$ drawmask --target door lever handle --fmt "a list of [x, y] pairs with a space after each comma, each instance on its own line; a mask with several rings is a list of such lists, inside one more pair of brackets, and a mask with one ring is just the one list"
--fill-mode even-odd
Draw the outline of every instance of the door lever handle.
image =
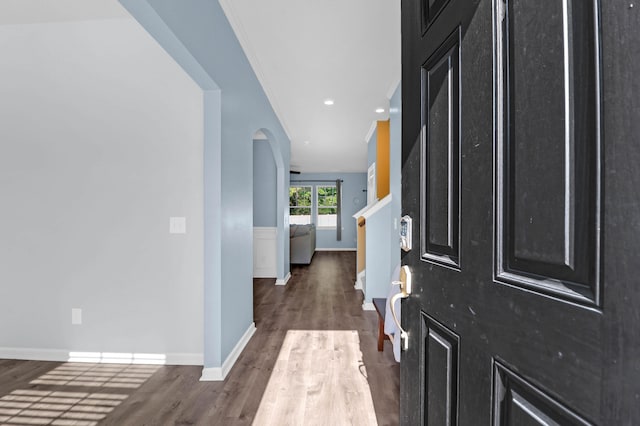
[[400, 292], [393, 296], [390, 301], [390, 308], [393, 319], [400, 333], [401, 345], [402, 350], [408, 350], [408, 335], [401, 325], [397, 317], [395, 310], [395, 302], [400, 299], [409, 297], [412, 291], [411, 272], [408, 266], [404, 264], [400, 271], [400, 281], [393, 281], [392, 284], [400, 286]]

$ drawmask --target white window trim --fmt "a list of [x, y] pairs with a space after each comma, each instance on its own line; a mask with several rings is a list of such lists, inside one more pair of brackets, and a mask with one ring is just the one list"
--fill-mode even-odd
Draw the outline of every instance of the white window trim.
[[[319, 218], [320, 217], [319, 210], [320, 206], [319, 199], [319, 194], [318, 187], [329, 187], [336, 188], [336, 184], [329, 184], [327, 185], [314, 185], [315, 199], [315, 211], [316, 223], [317, 229], [326, 230], [333, 230], [337, 229], [337, 225], [325, 226], [319, 226]], [[333, 206], [322, 206], [325, 207], [333, 207], [337, 210], [337, 205]], [[336, 220], [337, 222], [337, 217]]]
[[291, 208], [309, 208], [309, 218], [310, 224], [314, 224], [314, 195], [315, 189], [313, 185], [290, 185], [289, 188], [309, 188], [311, 195], [311, 205], [307, 207], [308, 206], [292, 206], [289, 203], [289, 213], [290, 221], [291, 223], [291, 217], [297, 216], [291, 214]]

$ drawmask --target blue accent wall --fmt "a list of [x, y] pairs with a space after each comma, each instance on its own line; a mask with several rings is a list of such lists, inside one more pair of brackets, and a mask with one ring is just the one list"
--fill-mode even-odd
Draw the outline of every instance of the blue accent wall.
[[277, 209], [276, 205], [277, 195], [277, 170], [270, 144], [265, 140], [256, 140], [253, 145], [253, 225], [256, 227], [276, 227], [277, 223]]
[[[341, 241], [336, 241], [336, 229], [326, 229], [318, 228], [316, 231], [316, 249], [356, 249], [357, 245], [357, 237], [356, 222], [352, 215], [363, 208], [366, 204], [366, 192], [363, 192], [367, 187], [366, 173], [302, 173], [297, 175], [292, 175], [291, 180], [295, 181], [314, 180], [326, 180], [327, 185], [335, 184], [336, 179], [343, 179], [342, 188], [342, 236]], [[296, 185], [314, 186], [314, 202], [313, 213], [314, 223], [317, 216], [316, 195], [316, 191], [315, 186], [322, 186], [326, 183], [314, 182], [302, 182]]]
[[[289, 272], [288, 212], [286, 191], [289, 185], [290, 142], [251, 67], [218, 1], [212, 0], [192, 0], [180, 2], [173, 0], [119, 0], [127, 9], [194, 79], [205, 90], [218, 89], [219, 107], [207, 108], [207, 99], [205, 95], [205, 198], [205, 276], [204, 281], [205, 337], [205, 367], [220, 368], [253, 322], [252, 251], [253, 197], [246, 195], [252, 193], [253, 179], [253, 134], [260, 129], [268, 136], [276, 158], [278, 186], [283, 189], [277, 193], [278, 255], [278, 278], [284, 278]], [[212, 138], [207, 142], [207, 133]]]

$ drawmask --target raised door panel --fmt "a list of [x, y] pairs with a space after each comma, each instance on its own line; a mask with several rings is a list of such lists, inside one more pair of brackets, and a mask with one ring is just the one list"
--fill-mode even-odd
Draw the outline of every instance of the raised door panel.
[[497, 197], [496, 276], [500, 281], [589, 305], [600, 305], [600, 150], [600, 73], [597, 1], [558, 0], [546, 3], [544, 7], [522, 0], [497, 1], [496, 15], [500, 20], [496, 26], [497, 110], [496, 193]]
[[459, 71], [459, 32], [455, 31], [449, 38], [432, 56], [424, 65], [422, 71], [422, 97], [423, 101], [422, 120], [423, 135], [422, 140], [422, 228], [421, 242], [423, 259], [459, 269], [459, 171], [460, 120], [459, 89], [460, 82]]
[[440, 13], [446, 6], [449, 0], [421, 0], [422, 32], [423, 30], [423, 34]]
[[422, 340], [423, 344], [422, 352], [424, 366], [423, 388], [428, 390], [424, 396], [422, 411], [423, 424], [432, 425], [456, 425], [458, 410], [459, 336], [429, 316], [423, 314]]
[[493, 426], [521, 426], [590, 425], [590, 423], [568, 408], [557, 401], [551, 396], [515, 373], [505, 365], [495, 360], [494, 365], [494, 393]]

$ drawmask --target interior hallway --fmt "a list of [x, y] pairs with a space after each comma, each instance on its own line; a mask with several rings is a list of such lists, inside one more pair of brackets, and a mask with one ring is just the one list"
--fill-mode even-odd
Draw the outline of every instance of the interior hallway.
[[6, 360], [0, 360], [0, 423], [13, 425], [40, 424], [63, 425], [252, 425], [302, 425], [369, 424], [394, 425], [399, 424], [399, 364], [395, 363], [389, 342], [385, 341], [385, 352], [377, 353], [377, 316], [375, 312], [362, 312], [362, 294], [352, 289], [355, 273], [355, 252], [317, 252], [310, 266], [292, 266], [292, 278], [285, 287], [274, 286], [272, 279], [254, 279], [254, 314], [257, 330], [224, 382], [199, 382], [201, 367], [179, 366], [146, 367], [142, 366], [77, 364]]

